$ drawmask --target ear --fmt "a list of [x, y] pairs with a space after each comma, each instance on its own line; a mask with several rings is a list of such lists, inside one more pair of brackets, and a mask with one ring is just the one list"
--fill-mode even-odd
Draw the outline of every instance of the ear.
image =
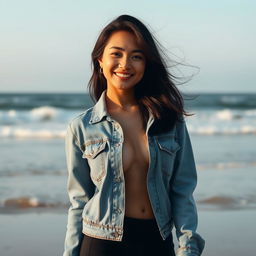
[[99, 58], [98, 61], [101, 68], [103, 64], [102, 59], [103, 58]]

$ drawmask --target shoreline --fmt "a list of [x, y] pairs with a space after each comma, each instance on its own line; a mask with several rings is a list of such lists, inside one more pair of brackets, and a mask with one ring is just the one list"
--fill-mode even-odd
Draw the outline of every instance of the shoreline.
[[[48, 206], [31, 207], [0, 207], [0, 216], [3, 215], [14, 215], [35, 213], [36, 214], [46, 214], [44, 213], [54, 214], [58, 213], [59, 214], [66, 214], [68, 211], [69, 207], [67, 204], [66, 206], [62, 205], [63, 206], [52, 207]], [[208, 203], [202, 203], [199, 201], [196, 202], [198, 212], [224, 212], [231, 211], [229, 212], [246, 211], [256, 211], [256, 207], [250, 207], [240, 206], [229, 204], [226, 205], [222, 204], [216, 204], [212, 203], [206, 204]]]
[[[0, 215], [0, 233], [1, 239], [0, 248], [1, 254], [6, 256], [23, 255], [29, 256], [62, 255], [63, 251], [65, 233], [66, 231], [67, 211], [59, 209], [54, 212], [37, 210], [39, 211], [19, 211], [14, 214], [5, 213]], [[217, 210], [198, 210], [199, 222], [197, 231], [206, 241], [205, 249], [202, 255], [209, 256], [214, 256], [218, 255], [227, 256], [253, 255], [255, 251], [254, 240], [254, 236], [256, 225], [253, 220], [256, 213], [255, 209], [245, 210], [227, 210], [223, 211]], [[177, 250], [177, 240], [174, 228], [173, 233], [175, 247]]]

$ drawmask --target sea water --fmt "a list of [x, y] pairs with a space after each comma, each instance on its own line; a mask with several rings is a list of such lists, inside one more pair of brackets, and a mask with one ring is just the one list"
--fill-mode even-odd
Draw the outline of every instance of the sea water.
[[[3, 92], [0, 96], [0, 212], [7, 209], [36, 208], [42, 207], [52, 209], [68, 206], [68, 199], [66, 187], [67, 173], [64, 146], [64, 139], [68, 122], [74, 117], [93, 105], [93, 102], [88, 94], [57, 94], [15, 93], [9, 94]], [[199, 93], [184, 96], [186, 110], [194, 115], [186, 118], [187, 124], [191, 139], [198, 173], [198, 184], [194, 196], [200, 208], [209, 210], [220, 209], [240, 209], [256, 207], [256, 151], [255, 147], [256, 141], [256, 94], [207, 94]]]

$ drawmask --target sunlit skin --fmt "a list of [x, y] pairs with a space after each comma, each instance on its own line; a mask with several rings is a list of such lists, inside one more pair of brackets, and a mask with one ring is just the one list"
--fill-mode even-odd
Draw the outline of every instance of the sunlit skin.
[[103, 70], [103, 74], [107, 81], [107, 85], [106, 104], [108, 112], [114, 120], [118, 122], [122, 128], [124, 139], [122, 150], [122, 164], [125, 181], [125, 216], [144, 219], [152, 219], [154, 216], [148, 194], [146, 181], [149, 164], [149, 158], [148, 139], [143, 125], [141, 113], [134, 96], [134, 89], [137, 84], [143, 77], [145, 69], [146, 63], [145, 57], [142, 50], [137, 43], [134, 35], [125, 31], [119, 31], [112, 34], [104, 50], [103, 56], [99, 59], [99, 63]]
[[107, 98], [111, 99], [115, 104], [123, 109], [126, 109], [136, 104], [134, 97], [134, 88], [136, 85], [142, 78], [144, 74], [146, 62], [145, 57], [136, 40], [136, 37], [132, 33], [125, 31], [117, 31], [112, 34], [109, 39], [106, 45], [102, 56], [99, 60], [99, 64], [103, 70], [103, 74], [107, 81]]

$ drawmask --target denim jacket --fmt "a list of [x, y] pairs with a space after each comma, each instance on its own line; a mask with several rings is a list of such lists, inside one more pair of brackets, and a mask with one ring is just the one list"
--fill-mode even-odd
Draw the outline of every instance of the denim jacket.
[[[96, 238], [117, 241], [122, 241], [125, 209], [125, 182], [122, 164], [122, 149], [124, 137], [120, 124], [109, 116], [106, 107], [105, 99], [106, 89], [96, 104], [69, 122], [65, 139], [65, 145], [68, 174], [68, 182], [67, 187], [71, 205], [68, 212], [67, 229], [65, 243], [64, 256], [78, 256], [82, 240], [83, 233]], [[174, 225], [179, 245], [176, 256], [194, 256], [201, 255], [205, 242], [196, 231], [197, 225], [197, 209], [192, 195], [197, 183], [197, 177], [193, 154], [189, 136], [184, 119], [176, 124], [173, 129], [160, 135], [149, 135], [148, 131], [154, 120], [153, 116], [150, 112], [146, 130], [148, 138], [149, 152], [149, 167], [147, 175], [147, 187], [150, 201], [157, 223], [161, 237], [165, 240], [171, 234]]]

